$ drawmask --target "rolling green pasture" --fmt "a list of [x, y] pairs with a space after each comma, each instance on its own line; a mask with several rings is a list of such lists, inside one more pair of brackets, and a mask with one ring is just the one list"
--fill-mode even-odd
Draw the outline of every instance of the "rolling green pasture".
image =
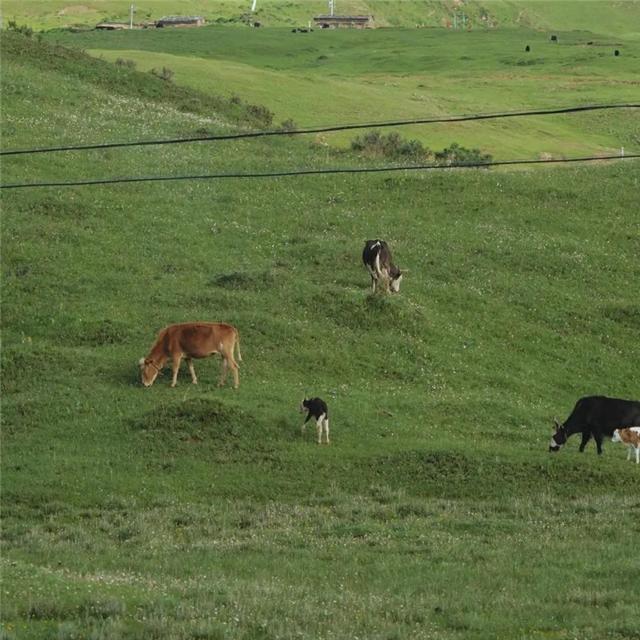
[[[237, 29], [215, 26], [197, 29], [114, 32], [55, 33], [52, 39], [82, 49], [110, 61], [132, 60], [142, 72], [166, 67], [174, 71], [174, 83], [214, 95], [238, 95], [251, 102], [267, 106], [275, 115], [275, 123], [291, 119], [300, 127], [307, 126], [422, 118], [434, 116], [557, 107], [601, 103], [637, 103], [640, 92], [640, 40], [621, 40], [584, 31], [559, 32], [560, 44], [550, 43], [548, 32], [524, 29], [460, 32], [431, 29], [329, 30], [303, 34], [284, 29]], [[430, 148], [438, 151], [454, 142], [487, 152], [499, 159], [551, 157], [617, 153], [621, 148], [640, 149], [640, 124], [636, 113], [619, 111], [614, 117], [597, 113], [475, 123], [406, 127], [400, 130], [404, 137], [417, 139]], [[320, 137], [321, 143], [347, 148], [356, 133], [344, 132]], [[623, 51], [618, 58], [613, 55], [615, 49]]]
[[[2, 259], [2, 637], [9, 639], [146, 639], [423, 638], [638, 639], [640, 588], [635, 550], [640, 529], [640, 475], [621, 447], [609, 443], [599, 458], [592, 444], [580, 455], [574, 440], [556, 457], [546, 453], [552, 417], [564, 419], [580, 396], [597, 393], [637, 399], [640, 275], [639, 164], [627, 162], [509, 173], [484, 170], [144, 184], [78, 188], [3, 190]], [[3, 148], [184, 135], [253, 126], [242, 106], [168, 84], [156, 78], [6, 33], [2, 37]], [[359, 162], [294, 137], [4, 158], [2, 182], [297, 168]], [[239, 327], [243, 354], [240, 389], [216, 388], [219, 360], [196, 362], [200, 385], [192, 386], [183, 370], [177, 389], [169, 388], [166, 374], [149, 390], [139, 385], [136, 364], [163, 325], [191, 319], [228, 321]], [[386, 237], [407, 274], [399, 296], [372, 296], [359, 256], [364, 239]], [[332, 446], [316, 446], [311, 426], [302, 436], [297, 406], [304, 393], [323, 396], [331, 406]], [[618, 128], [619, 113], [601, 117], [603, 130]]]
[[[636, 38], [640, 37], [640, 6], [633, 0], [618, 0], [614, 3], [603, 0], [466, 0], [463, 4], [450, 0], [337, 0], [336, 14], [374, 14], [376, 26], [385, 27], [454, 27], [454, 13], [460, 21], [464, 12], [467, 27], [486, 30], [500, 28], [525, 27], [542, 30], [549, 29], [571, 30], [576, 29], [591, 30], [599, 33]], [[130, 5], [128, 0], [2, 0], [2, 7], [5, 19], [28, 24], [37, 29], [76, 27], [92, 27], [99, 22], [109, 20], [128, 22]], [[201, 15], [211, 23], [230, 25], [245, 25], [252, 0], [139, 0], [135, 5], [135, 21], [140, 22], [152, 21], [166, 15]], [[315, 15], [327, 13], [328, 5], [325, 0], [258, 0], [255, 13], [251, 17], [267, 27], [282, 26], [306, 26]]]

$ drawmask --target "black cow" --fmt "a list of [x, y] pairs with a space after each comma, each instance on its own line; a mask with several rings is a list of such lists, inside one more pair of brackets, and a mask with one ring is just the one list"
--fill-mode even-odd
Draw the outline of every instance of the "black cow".
[[602, 443], [605, 436], [611, 437], [615, 429], [625, 427], [640, 426], [640, 402], [629, 400], [611, 398], [603, 396], [591, 396], [581, 398], [576, 404], [570, 415], [561, 426], [555, 421], [556, 429], [549, 445], [549, 451], [556, 452], [563, 446], [571, 435], [578, 433], [582, 433], [582, 439], [579, 449], [581, 453], [592, 436], [595, 440], [598, 454], [602, 454]]
[[300, 412], [308, 411], [307, 416], [300, 430], [304, 433], [307, 421], [312, 417], [316, 420], [317, 430], [317, 440], [318, 444], [322, 444], [322, 436], [323, 430], [326, 435], [326, 443], [330, 445], [329, 434], [329, 429], [328, 408], [326, 402], [318, 397], [308, 399], [304, 398], [301, 403], [300, 408]]
[[384, 240], [376, 239], [378, 240], [367, 240], [363, 250], [362, 259], [371, 277], [372, 283], [372, 292], [376, 291], [377, 284], [379, 280], [383, 280], [387, 290], [395, 293], [399, 291], [402, 278], [402, 273], [398, 267], [393, 264], [391, 252], [387, 244]]

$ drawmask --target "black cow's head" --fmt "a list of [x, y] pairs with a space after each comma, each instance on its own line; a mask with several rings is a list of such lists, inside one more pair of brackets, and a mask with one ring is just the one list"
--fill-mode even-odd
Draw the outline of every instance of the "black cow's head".
[[564, 427], [557, 422], [557, 420], [554, 420], [554, 425], [555, 429], [549, 444], [549, 452], [555, 452], [559, 451], [561, 447], [565, 444], [567, 440], [567, 436], [565, 432]]

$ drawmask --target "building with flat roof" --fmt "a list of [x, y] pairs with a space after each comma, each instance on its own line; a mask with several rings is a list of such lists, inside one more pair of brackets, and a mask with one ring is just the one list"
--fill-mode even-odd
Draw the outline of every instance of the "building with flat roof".
[[313, 18], [315, 24], [317, 28], [357, 28], [361, 29], [370, 28], [375, 28], [374, 19], [374, 15], [320, 15]]
[[196, 27], [203, 26], [206, 22], [204, 18], [200, 16], [166, 16], [156, 21], [155, 25], [157, 28], [172, 27]]

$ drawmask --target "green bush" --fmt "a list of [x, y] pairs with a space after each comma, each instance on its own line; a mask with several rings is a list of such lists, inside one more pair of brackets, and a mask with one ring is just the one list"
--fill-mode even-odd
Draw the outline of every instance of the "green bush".
[[115, 62], [116, 66], [124, 67], [132, 70], [136, 68], [136, 62], [130, 59], [117, 58]]
[[468, 149], [453, 142], [450, 146], [435, 154], [436, 163], [446, 165], [485, 164], [492, 162], [492, 155], [483, 153], [478, 149]]
[[416, 162], [435, 161], [438, 165], [483, 164], [491, 162], [493, 156], [481, 152], [479, 149], [468, 149], [455, 143], [439, 152], [433, 152], [417, 140], [411, 140], [403, 139], [401, 135], [393, 131], [385, 136], [379, 130], [372, 130], [354, 139], [351, 143], [351, 150], [362, 153], [367, 156], [398, 160], [402, 159], [411, 160]]
[[166, 82], [171, 82], [173, 78], [174, 74], [173, 70], [167, 67], [163, 66], [160, 70], [153, 68], [151, 69], [150, 73], [155, 76]]
[[375, 129], [362, 135], [354, 139], [351, 144], [351, 149], [368, 155], [393, 159], [408, 158], [415, 160], [422, 160], [429, 159], [432, 155], [431, 151], [423, 146], [421, 142], [417, 140], [405, 140], [396, 132], [392, 132], [385, 136]]
[[7, 26], [7, 30], [12, 31], [23, 34], [27, 37], [31, 37], [33, 34], [33, 29], [26, 25], [18, 25], [15, 20], [10, 20]]

